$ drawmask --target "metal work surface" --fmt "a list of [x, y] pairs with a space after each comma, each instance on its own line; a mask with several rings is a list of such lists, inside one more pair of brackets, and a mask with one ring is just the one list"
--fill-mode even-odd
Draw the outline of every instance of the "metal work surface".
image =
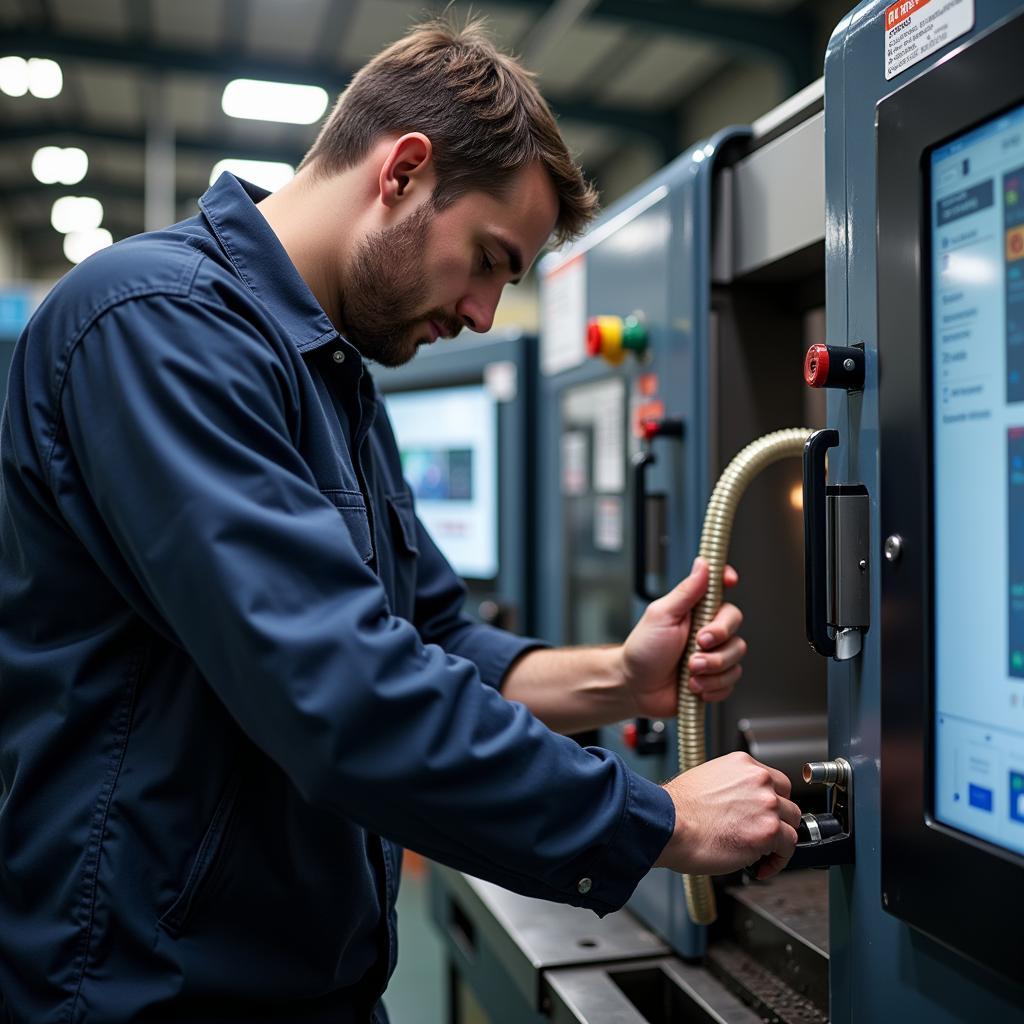
[[718, 1024], [761, 1024], [763, 1018], [745, 1005], [708, 971], [673, 957], [614, 966], [564, 969], [547, 972], [544, 977], [546, 1010], [553, 1024]]
[[756, 1008], [758, 1019], [780, 1024], [828, 1024], [828, 1015], [819, 1005], [781, 979], [778, 974], [764, 966], [756, 957], [734, 943], [722, 942], [714, 944], [708, 955], [709, 965], [728, 987], [742, 996], [743, 1000]]
[[[553, 968], [646, 958], [669, 953], [667, 945], [624, 910], [599, 918], [588, 910], [525, 897], [446, 868], [433, 867], [433, 876], [450, 905], [442, 910], [442, 927], [470, 961], [483, 949], [498, 963], [531, 1009], [540, 1009], [541, 972]], [[435, 901], [435, 918], [439, 915]]]
[[712, 929], [707, 960], [710, 967], [725, 984], [762, 1011], [788, 1024], [818, 1024], [827, 1020], [829, 1001], [828, 972], [828, 915], [827, 874], [821, 870], [787, 871], [769, 881], [732, 885], [721, 890], [720, 919]]
[[769, 881], [728, 887], [725, 891], [733, 900], [770, 920], [775, 927], [808, 946], [826, 959], [829, 951], [828, 913], [828, 873], [820, 870], [803, 870], [782, 873]]
[[602, 918], [585, 909], [533, 899], [510, 892], [491, 883], [460, 874], [460, 879], [505, 931], [523, 962], [538, 971], [565, 965], [601, 962], [636, 957], [657, 955], [668, 951], [664, 942], [643, 926], [627, 911], [619, 911]]

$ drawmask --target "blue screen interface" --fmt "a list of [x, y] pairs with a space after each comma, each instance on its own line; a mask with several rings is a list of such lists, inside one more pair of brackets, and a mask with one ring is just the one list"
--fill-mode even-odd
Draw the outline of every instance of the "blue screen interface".
[[933, 150], [930, 157], [931, 361], [933, 400], [935, 720], [934, 808], [938, 821], [1012, 852], [1024, 855], [1024, 105], [998, 117]]

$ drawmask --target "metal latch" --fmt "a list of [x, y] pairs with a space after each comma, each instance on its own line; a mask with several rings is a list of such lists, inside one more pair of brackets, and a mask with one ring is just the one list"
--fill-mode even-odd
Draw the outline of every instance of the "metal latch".
[[838, 430], [817, 430], [808, 440], [804, 449], [803, 476], [805, 531], [805, 589], [807, 638], [813, 649], [822, 655], [840, 661], [851, 659], [861, 652], [864, 635], [870, 626], [870, 513], [868, 492], [863, 484], [827, 485], [826, 452], [839, 443]]

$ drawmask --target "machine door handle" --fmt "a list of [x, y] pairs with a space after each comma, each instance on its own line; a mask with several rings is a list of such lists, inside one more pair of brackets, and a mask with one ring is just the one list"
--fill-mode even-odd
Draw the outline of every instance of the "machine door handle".
[[657, 461], [650, 446], [656, 437], [684, 438], [683, 420], [667, 417], [662, 419], [645, 421], [643, 425], [643, 435], [647, 445], [633, 456], [633, 492], [634, 540], [633, 563], [633, 587], [636, 597], [645, 602], [653, 601], [660, 596], [649, 591], [647, 587], [647, 558], [648, 548], [647, 525], [647, 469]]
[[807, 639], [814, 650], [826, 657], [833, 657], [836, 652], [835, 638], [828, 631], [828, 592], [827, 497], [826, 456], [829, 449], [839, 444], [839, 435], [836, 429], [822, 429], [811, 434], [804, 447], [803, 460], [803, 491], [805, 566], [805, 607]]
[[659, 596], [649, 592], [647, 586], [647, 555], [648, 549], [647, 526], [647, 495], [646, 484], [648, 467], [656, 463], [656, 457], [650, 449], [638, 451], [632, 458], [634, 507], [633, 589], [637, 598], [646, 602], [654, 600]]

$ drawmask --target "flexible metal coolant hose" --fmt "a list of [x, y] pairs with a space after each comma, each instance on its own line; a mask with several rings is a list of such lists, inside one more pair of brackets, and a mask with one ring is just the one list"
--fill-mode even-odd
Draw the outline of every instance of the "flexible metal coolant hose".
[[[767, 466], [784, 458], [802, 456], [805, 441], [812, 432], [811, 428], [791, 428], [770, 433], [748, 445], [730, 463], [717, 482], [706, 511], [698, 554], [708, 563], [709, 579], [707, 592], [694, 610], [686, 652], [680, 664], [677, 723], [679, 770], [684, 772], [706, 761], [705, 734], [705, 702], [689, 690], [689, 660], [697, 649], [697, 638], [702, 629], [711, 622], [721, 606], [723, 597], [723, 575], [736, 508], [750, 481]], [[697, 924], [711, 924], [717, 916], [714, 893], [709, 877], [701, 875], [683, 875], [689, 917]]]

